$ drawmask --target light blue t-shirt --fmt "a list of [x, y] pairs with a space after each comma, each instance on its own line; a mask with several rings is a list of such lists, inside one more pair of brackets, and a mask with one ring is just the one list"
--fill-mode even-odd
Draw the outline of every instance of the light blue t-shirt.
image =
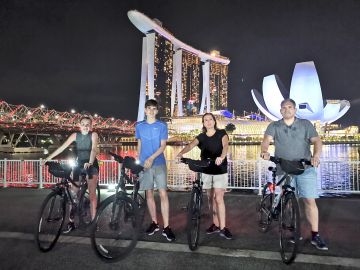
[[[136, 139], [141, 139], [141, 144], [140, 161], [141, 165], [144, 165], [145, 160], [148, 158], [160, 148], [161, 144], [161, 140], [168, 140], [168, 129], [166, 123], [158, 120], [150, 125], [146, 120], [136, 123], [136, 130], [135, 135]], [[166, 162], [163, 152], [157, 157], [156, 157], [153, 163], [153, 166], [163, 165], [167, 163]]]

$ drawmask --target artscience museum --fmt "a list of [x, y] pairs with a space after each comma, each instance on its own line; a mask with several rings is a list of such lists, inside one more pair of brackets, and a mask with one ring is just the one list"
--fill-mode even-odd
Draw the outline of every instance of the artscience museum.
[[319, 121], [323, 124], [330, 124], [343, 116], [350, 109], [350, 103], [346, 100], [336, 100], [332, 99], [324, 100], [323, 97], [319, 79], [314, 62], [310, 61], [308, 62], [296, 63], [291, 83], [290, 91], [287, 91], [277, 75], [271, 75], [264, 77], [262, 87], [263, 96], [254, 88], [251, 92], [254, 101], [262, 113], [266, 115], [270, 119], [274, 121], [281, 119], [280, 108], [281, 101], [287, 98], [293, 99], [297, 105], [297, 110], [296, 117], [313, 121]]

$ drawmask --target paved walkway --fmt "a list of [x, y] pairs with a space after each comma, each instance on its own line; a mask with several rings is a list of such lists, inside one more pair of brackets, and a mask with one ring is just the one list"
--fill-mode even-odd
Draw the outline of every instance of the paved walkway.
[[[230, 258], [235, 260], [241, 258], [244, 263], [254, 261], [273, 261], [278, 268], [283, 266], [278, 252], [279, 246], [277, 227], [276, 223], [268, 233], [264, 234], [258, 231], [255, 208], [259, 197], [255, 195], [236, 192], [226, 193], [227, 217], [227, 225], [235, 236], [233, 240], [226, 240], [217, 235], [201, 235], [200, 247], [196, 254], [202, 258], [204, 267], [208, 262], [208, 256], [216, 256], [228, 264], [230, 270], [234, 262]], [[308, 238], [310, 234], [308, 225], [303, 221], [301, 234], [305, 237], [301, 244], [300, 253], [296, 261], [296, 268], [302, 265], [308, 269], [312, 265], [320, 267], [353, 267], [360, 266], [360, 218], [358, 212], [360, 208], [360, 198], [354, 197], [347, 198], [322, 198], [318, 200], [321, 221], [320, 230], [329, 247], [329, 251], [318, 251], [311, 246]], [[35, 217], [43, 199], [50, 190], [20, 189], [0, 189], [0, 238], [2, 243], [10, 243], [24, 240], [24, 247], [29, 246], [35, 224]], [[144, 254], [142, 252], [159, 253], [169, 252], [178, 256], [189, 256], [193, 258], [194, 254], [187, 249], [185, 232], [186, 214], [184, 208], [187, 203], [189, 193], [181, 192], [170, 192], [170, 223], [177, 238], [176, 243], [168, 243], [160, 233], [150, 236], [143, 235], [134, 253], [128, 260], [135, 259], [137, 253]], [[70, 236], [64, 236], [60, 238], [59, 246], [66, 245], [76, 246], [89, 244], [86, 231], [79, 230]], [[209, 214], [207, 210], [206, 196], [204, 197], [205, 205], [202, 226], [203, 231], [210, 225]], [[9, 257], [2, 258], [9, 250], [0, 243], [0, 258], [12, 265]], [[102, 190], [102, 198], [110, 194], [106, 191]], [[144, 229], [150, 220], [146, 215]], [[59, 248], [58, 252], [68, 252], [68, 250]], [[90, 250], [88, 255], [92, 260], [93, 254]], [[35, 248], [31, 244], [29, 248]], [[160, 212], [158, 204], [158, 214]], [[159, 198], [155, 199], [159, 202]]]

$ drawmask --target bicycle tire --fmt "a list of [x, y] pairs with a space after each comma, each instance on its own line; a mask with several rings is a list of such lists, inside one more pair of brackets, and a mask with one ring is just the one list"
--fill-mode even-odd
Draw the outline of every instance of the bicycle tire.
[[[78, 210], [79, 223], [81, 227], [87, 227], [92, 221], [90, 209], [90, 201], [89, 196], [88, 187], [87, 183], [85, 183], [81, 191], [79, 203]], [[100, 187], [97, 183], [96, 191], [97, 201], [97, 208], [99, 207], [100, 203]]]
[[137, 244], [139, 231], [138, 226], [139, 223], [138, 208], [135, 202], [130, 198], [123, 194], [114, 194], [103, 201], [98, 209], [96, 216], [91, 228], [91, 239], [92, 247], [98, 257], [105, 262], [116, 262], [127, 257]]
[[265, 194], [262, 198], [260, 202], [257, 206], [258, 219], [258, 223], [259, 231], [264, 233], [268, 231], [270, 229], [272, 221], [272, 215], [271, 211], [273, 199], [273, 195], [272, 193], [270, 194]]
[[200, 231], [201, 209], [201, 200], [200, 191], [196, 189], [192, 189], [190, 201], [188, 206], [187, 221], [187, 237], [189, 249], [193, 251], [197, 249], [199, 241], [200, 235]]
[[147, 204], [146, 199], [137, 192], [139, 191], [137, 191], [132, 194], [132, 198], [138, 207], [139, 217], [139, 227], [141, 227], [143, 223], [146, 214]]
[[299, 244], [300, 240], [300, 214], [298, 202], [293, 191], [285, 194], [284, 198], [282, 198], [281, 205], [281, 210], [279, 226], [280, 226], [280, 251], [282, 260], [285, 264], [289, 264], [293, 262], [296, 257]]
[[66, 203], [60, 191], [52, 191], [44, 200], [40, 208], [37, 220], [36, 225], [34, 236], [36, 245], [41, 252], [47, 252], [51, 250], [55, 245], [61, 233], [62, 228], [64, 223], [66, 212]]

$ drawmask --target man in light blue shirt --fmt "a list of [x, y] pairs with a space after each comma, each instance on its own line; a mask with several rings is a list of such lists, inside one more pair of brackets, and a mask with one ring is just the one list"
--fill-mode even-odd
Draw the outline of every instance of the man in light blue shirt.
[[169, 203], [167, 191], [167, 174], [166, 161], [163, 153], [165, 149], [168, 136], [168, 131], [166, 123], [155, 119], [158, 112], [158, 104], [156, 100], [150, 99], [145, 104], [145, 108], [146, 120], [138, 122], [136, 126], [136, 132], [135, 136], [138, 141], [138, 154], [141, 164], [145, 168], [144, 173], [140, 180], [140, 190], [146, 190], [146, 196], [149, 213], [152, 219], [152, 222], [146, 232], [148, 235], [152, 235], [156, 232], [160, 230], [157, 220], [156, 210], [156, 206], [154, 198], [154, 188], [156, 187], [159, 191], [161, 203], [161, 209], [164, 225], [162, 235], [166, 237], [168, 241], [174, 241], [175, 237], [169, 225]]

